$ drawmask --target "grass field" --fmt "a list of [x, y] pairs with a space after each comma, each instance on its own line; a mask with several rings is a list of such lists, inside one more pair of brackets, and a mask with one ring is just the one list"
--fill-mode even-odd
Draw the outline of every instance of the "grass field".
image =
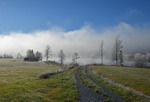
[[[0, 59], [0, 102], [75, 102], [79, 101], [79, 95], [76, 84], [75, 75], [75, 71], [80, 67], [76, 67], [70, 70], [56, 75], [50, 76], [50, 78], [46, 79], [41, 79], [36, 77], [44, 73], [53, 72], [62, 69], [59, 64], [55, 63], [47, 62], [48, 63], [42, 62], [24, 62], [23, 60], [11, 59]], [[99, 74], [125, 86], [130, 87], [135, 90], [139, 91], [150, 96], [150, 69], [140, 68], [123, 67], [111, 66], [94, 66], [93, 68], [97, 73], [96, 75], [92, 72], [90, 67], [88, 67], [88, 74], [92, 76], [99, 83], [113, 92], [115, 92], [123, 97], [126, 101], [133, 102], [146, 102], [143, 100], [138, 96], [137, 96], [133, 93], [127, 90], [119, 88], [110, 84], [107, 82], [100, 80], [100, 79], [97, 74]], [[86, 78], [85, 77], [86, 75], [84, 70], [86, 67], [85, 68], [81, 68], [81, 78], [83, 82], [84, 83], [94, 92], [101, 92], [103, 97], [106, 94], [104, 93], [98, 88], [96, 86], [93, 82]], [[107, 98], [110, 100], [112, 99]]]
[[129, 87], [133, 89], [143, 93], [150, 96], [150, 69], [142, 68], [125, 67], [107, 66], [95, 66], [94, 69], [97, 73], [114, 81], [123, 85], [127, 87]]
[[1, 84], [3, 83], [7, 83], [7, 84], [9, 83], [17, 80], [28, 79], [35, 77], [39, 74], [42, 73], [55, 71], [61, 68], [56, 66], [51, 66], [43, 62], [24, 62], [23, 60], [9, 59], [0, 59], [0, 80]]
[[52, 72], [62, 68], [59, 66], [46, 64], [45, 62], [25, 62], [21, 60], [11, 59], [12, 60], [4, 59], [6, 60], [2, 59], [0, 61], [0, 102], [43, 102], [51, 102], [49, 101], [55, 102], [74, 101], [78, 100], [78, 94], [76, 88], [73, 74], [75, 69], [68, 71], [64, 73], [53, 76], [48, 79], [40, 79], [36, 77], [42, 73], [51, 72]]

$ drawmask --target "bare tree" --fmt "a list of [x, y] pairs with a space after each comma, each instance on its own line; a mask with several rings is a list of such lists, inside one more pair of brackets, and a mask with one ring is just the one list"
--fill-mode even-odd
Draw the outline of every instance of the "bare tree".
[[100, 44], [100, 54], [101, 60], [101, 64], [103, 64], [103, 50], [104, 42], [103, 40]]
[[22, 59], [24, 57], [19, 53], [18, 53], [16, 58], [18, 59]]
[[138, 67], [146, 67], [146, 56], [139, 53], [138, 53], [134, 55], [136, 56], [134, 58], [135, 64], [135, 66]]
[[65, 59], [65, 55], [62, 49], [61, 49], [58, 55], [58, 56], [60, 59], [60, 63], [63, 64]]
[[122, 42], [123, 41], [119, 40], [119, 36], [116, 36], [114, 45], [112, 55], [112, 61], [116, 61], [116, 64], [118, 64], [119, 56], [119, 51], [123, 48], [122, 43]]
[[76, 65], [78, 64], [77, 59], [81, 58], [79, 57], [77, 52], [75, 52], [72, 58], [73, 64], [77, 64]]
[[52, 54], [51, 48], [48, 44], [45, 49], [45, 53], [46, 61], [48, 61], [48, 60]]

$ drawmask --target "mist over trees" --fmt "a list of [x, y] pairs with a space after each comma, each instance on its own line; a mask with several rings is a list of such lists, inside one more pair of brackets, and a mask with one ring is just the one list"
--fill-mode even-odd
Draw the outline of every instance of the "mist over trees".
[[[96, 48], [91, 50], [91, 48], [88, 49], [90, 50], [85, 50], [85, 53], [81, 53], [80, 50], [77, 49], [80, 55], [82, 60], [85, 59], [81, 57], [83, 57], [88, 58], [84, 61], [89, 60], [85, 63], [80, 62], [83, 64], [89, 64], [93, 63], [102, 64], [109, 64], [109, 65], [113, 63], [113, 64], [120, 65], [125, 65], [130, 66], [130, 63], [132, 63], [131, 67], [132, 66], [141, 67], [150, 67], [150, 53], [148, 52], [146, 53], [140, 52], [138, 49], [136, 54], [135, 52], [130, 54], [129, 53], [131, 52], [126, 53], [124, 49], [123, 51], [123, 46], [122, 41], [119, 36], [116, 36], [113, 44], [112, 38], [108, 40], [106, 39], [105, 43], [104, 45], [104, 40], [101, 40], [100, 44], [97, 44], [98, 51]], [[52, 53], [50, 45], [47, 45], [43, 51], [42, 49], [42, 53], [38, 51], [36, 52], [35, 52], [32, 50], [27, 50], [26, 55], [23, 52], [23, 56], [21, 53], [17, 53], [17, 55], [14, 55], [6, 54], [0, 55], [0, 58], [13, 58], [15, 57], [12, 56], [16, 56], [17, 59], [23, 59], [23, 57], [25, 61], [37, 61], [42, 60], [42, 54], [43, 52], [43, 56], [46, 61], [50, 60], [50, 58], [51, 58], [62, 64], [64, 64], [64, 61], [66, 58], [65, 54], [64, 54], [63, 50], [60, 50], [56, 57], [55, 51], [56, 53], [56, 46], [54, 49], [54, 56], [53, 58]], [[78, 64], [78, 61], [79, 57], [77, 52], [74, 53], [72, 57], [70, 53], [70, 48], [69, 50], [66, 50], [67, 56], [68, 57], [70, 57], [70, 62], [65, 61], [65, 62], [70, 63], [72, 58], [72, 63], [74, 64]], [[113, 46], [109, 46], [109, 50], [108, 47], [108, 43], [109, 43]], [[113, 62], [108, 62], [108, 60], [110, 60]], [[105, 51], [106, 54], [104, 54], [104, 49]], [[125, 47], [127, 48], [128, 46], [126, 45]], [[95, 52], [93, 51], [94, 49], [95, 51]], [[68, 61], [69, 58], [67, 58]], [[64, 48], [65, 50], [65, 45]], [[110, 57], [111, 54], [111, 59]], [[78, 44], [80, 44], [79, 42]], [[82, 45], [81, 47], [83, 47]], [[35, 49], [34, 47], [33, 49]], [[112, 51], [111, 49], [112, 47]], [[69, 51], [69, 55], [68, 53]], [[128, 63], [129, 61], [129, 65]], [[139, 52], [141, 53], [138, 53]], [[25, 58], [24, 57], [25, 55]]]
[[136, 68], [137, 67], [149, 67], [150, 65], [149, 66], [150, 62], [150, 54], [148, 53], [143, 54], [139, 53], [136, 53], [134, 56], [134, 60]]
[[[123, 53], [124, 65], [134, 66], [134, 55], [137, 53], [145, 54], [146, 52], [150, 52], [149, 40], [150, 36], [149, 31], [150, 33], [150, 29], [143, 28], [131, 25], [124, 22], [122, 22], [110, 28], [105, 28], [103, 31], [94, 29], [90, 26], [84, 26], [79, 29], [70, 31], [65, 31], [56, 29], [42, 30], [31, 32], [29, 34], [17, 32], [12, 32], [7, 35], [0, 36], [1, 46], [0, 54], [3, 58], [4, 53], [15, 56], [16, 57], [19, 51], [25, 58], [26, 54], [26, 50], [29, 49], [33, 49], [34, 51], [38, 51], [42, 52], [43, 56], [43, 60], [45, 60], [46, 59], [45, 54], [45, 46], [49, 43], [52, 49], [53, 55], [54, 56], [50, 56], [49, 60], [52, 60], [59, 61], [58, 54], [58, 53], [61, 47], [65, 51], [66, 59], [64, 63], [68, 64], [72, 62], [72, 56], [74, 51], [78, 52], [79, 53], [81, 58], [80, 61], [81, 64], [87, 64], [96, 63], [101, 64], [100, 51], [99, 46], [100, 48], [100, 41], [104, 40], [104, 45], [103, 64], [109, 65], [114, 64], [116, 64], [111, 61], [110, 62], [110, 58], [114, 42], [115, 35], [119, 35], [121, 40], [123, 41], [123, 46], [124, 46], [122, 50]], [[130, 55], [130, 58], [126, 57]], [[119, 65], [119, 61], [118, 59], [118, 63]]]
[[125, 61], [134, 61], [134, 54], [129, 54], [127, 55], [126, 55], [125, 59], [124, 57]]
[[137, 67], [145, 67], [146, 65], [146, 56], [139, 53], [137, 53], [138, 54], [135, 54], [134, 58], [136, 68]]
[[132, 64], [132, 66], [139, 67], [150, 67], [150, 53], [146, 52], [148, 53], [139, 53], [131, 54], [127, 54], [124, 59], [125, 59], [126, 62], [131, 62]]
[[0, 58], [3, 59], [10, 59], [15, 58], [11, 55], [9, 54], [3, 54], [5, 55], [0, 55]]
[[149, 63], [150, 63], [150, 53], [146, 53], [145, 56], [146, 54], [146, 62]]
[[21, 53], [18, 53], [16, 57], [18, 59], [23, 59], [24, 58]]

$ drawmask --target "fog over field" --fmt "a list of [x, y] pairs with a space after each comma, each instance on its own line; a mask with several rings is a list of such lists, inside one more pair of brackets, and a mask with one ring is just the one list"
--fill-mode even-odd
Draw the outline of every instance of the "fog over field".
[[71, 62], [71, 59], [74, 52], [78, 52], [78, 53], [80, 57], [80, 63], [86, 63], [91, 61], [96, 62], [98, 62], [97, 58], [99, 58], [99, 46], [101, 41], [104, 40], [104, 59], [106, 60], [110, 58], [112, 49], [113, 48], [114, 40], [116, 35], [119, 35], [121, 40], [123, 41], [123, 50], [124, 54], [132, 53], [136, 53], [138, 52], [143, 53], [150, 52], [150, 45], [149, 47], [150, 42], [149, 37], [150, 39], [150, 31], [149, 27], [142, 25], [144, 26], [131, 26], [131, 25], [124, 22], [120, 22], [118, 25], [101, 29], [95, 28], [89, 25], [84, 26], [79, 29], [71, 31], [65, 31], [65, 29], [57, 27], [52, 27], [51, 29], [47, 30], [37, 30], [29, 33], [17, 32], [10, 32], [6, 34], [0, 34], [0, 53], [2, 54], [6, 53], [8, 54], [15, 55], [16, 56], [18, 52], [24, 55], [26, 54], [26, 50], [28, 49], [32, 49], [35, 51], [39, 51], [43, 53], [47, 44], [51, 46], [52, 54], [51, 60], [58, 60], [58, 52], [62, 49], [63, 49], [66, 56], [66, 62]]

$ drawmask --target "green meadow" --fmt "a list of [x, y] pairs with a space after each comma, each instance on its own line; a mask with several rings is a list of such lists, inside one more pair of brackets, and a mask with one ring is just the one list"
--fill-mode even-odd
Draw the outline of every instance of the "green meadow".
[[[79, 66], [65, 72], [50, 76], [48, 79], [44, 79], [38, 78], [38, 76], [45, 73], [56, 72], [57, 70], [61, 70], [62, 68], [59, 63], [45, 62], [32, 62], [24, 61], [20, 59], [0, 59], [0, 102], [78, 102], [79, 100], [79, 95], [78, 90], [76, 84], [75, 74], [78, 68], [81, 68], [80, 77], [81, 82], [83, 83], [94, 92], [97, 93], [97, 92], [101, 93], [101, 96], [106, 97], [108, 101], [114, 101], [108, 97], [105, 96], [107, 96], [105, 92], [99, 88], [98, 89], [97, 85], [87, 78], [87, 76], [85, 72], [86, 66], [84, 67]], [[109, 79], [126, 87], [129, 87], [133, 89], [149, 96], [150, 96], [150, 70], [145, 68], [122, 67], [115, 66], [93, 66], [91, 70], [91, 67], [87, 67], [88, 72], [87, 74], [92, 77], [100, 84], [107, 88], [111, 91], [119, 95], [123, 98], [128, 102], [147, 102], [140, 98], [140, 96], [136, 95], [128, 90], [120, 88], [117, 87], [100, 78], [99, 75], [100, 75]], [[92, 72], [95, 70], [96, 74]]]
[[109, 66], [95, 66], [94, 69], [97, 73], [117, 83], [121, 84], [126, 87], [129, 87], [135, 90], [143, 93], [150, 96], [150, 69], [144, 68], [139, 68], [129, 67], [125, 67]]
[[73, 74], [75, 70], [75, 69], [53, 76], [52, 76], [48, 79], [41, 79], [36, 77], [40, 75], [40, 74], [50, 72], [54, 72], [61, 69], [61, 67], [57, 65], [46, 64], [45, 62], [24, 62], [23, 60], [9, 59], [1, 59], [0, 62], [0, 102], [47, 102], [51, 102], [49, 101], [55, 102], [74, 101], [78, 100], [78, 94], [76, 89], [75, 80]]

